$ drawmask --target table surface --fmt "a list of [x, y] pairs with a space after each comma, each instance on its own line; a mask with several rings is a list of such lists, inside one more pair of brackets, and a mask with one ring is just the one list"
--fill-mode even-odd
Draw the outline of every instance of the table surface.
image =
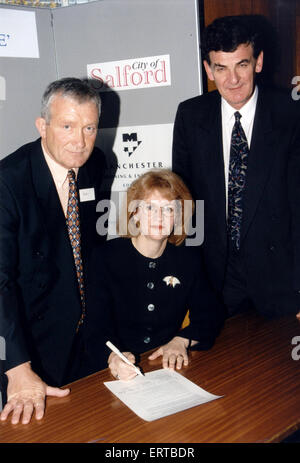
[[[143, 421], [121, 402], [102, 383], [113, 379], [107, 369], [71, 384], [71, 395], [61, 399], [48, 397], [45, 417], [40, 421], [33, 420], [29, 425], [13, 425], [9, 422], [0, 422], [0, 442], [53, 443], [73, 442], [80, 443], [191, 443], [278, 442], [300, 428], [300, 360], [292, 359], [300, 356], [300, 350], [291, 340], [300, 334], [300, 324], [295, 317], [290, 317], [267, 321], [251, 312], [228, 319], [213, 348], [205, 352], [191, 352], [189, 365], [180, 370], [183, 375], [211, 393], [224, 396], [220, 399], [150, 422]], [[149, 361], [144, 353], [141, 362], [144, 372], [162, 367], [159, 360]]]

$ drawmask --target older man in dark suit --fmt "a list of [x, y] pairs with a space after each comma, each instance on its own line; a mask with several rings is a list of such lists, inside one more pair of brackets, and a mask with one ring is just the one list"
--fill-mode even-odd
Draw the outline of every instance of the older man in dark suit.
[[256, 85], [256, 75], [263, 70], [263, 49], [259, 33], [247, 16], [218, 18], [204, 32], [202, 47], [205, 69], [209, 79], [215, 82], [217, 91], [193, 98], [180, 104], [177, 113], [174, 130], [173, 151], [173, 168], [190, 186], [195, 199], [204, 199], [204, 219], [205, 235], [202, 249], [208, 275], [215, 289], [226, 303], [230, 315], [252, 307], [265, 316], [270, 317], [299, 312], [300, 308], [300, 103], [292, 100], [292, 96], [278, 91], [269, 91]]
[[106, 366], [100, 355], [91, 353], [85, 335], [85, 325], [88, 309], [85, 302], [86, 261], [93, 247], [102, 239], [96, 232], [96, 203], [102, 197], [101, 188], [104, 170], [104, 156], [94, 145], [97, 132], [100, 108], [99, 96], [85, 81], [73, 78], [65, 78], [50, 84], [43, 95], [41, 116], [35, 122], [41, 137], [36, 141], [23, 146], [0, 162], [0, 199], [0, 334], [6, 341], [6, 359], [2, 365], [8, 379], [7, 401], [0, 418], [4, 421], [11, 412], [13, 423], [18, 423], [23, 412], [22, 423], [28, 423], [35, 409], [37, 420], [43, 416], [46, 395], [65, 396], [70, 390], [62, 390], [57, 387], [77, 379]]

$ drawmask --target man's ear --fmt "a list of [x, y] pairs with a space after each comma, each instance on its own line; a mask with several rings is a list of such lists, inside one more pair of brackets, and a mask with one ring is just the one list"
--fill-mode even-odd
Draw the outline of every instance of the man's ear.
[[205, 70], [209, 79], [209, 80], [214, 81], [214, 77], [210, 66], [208, 62], [205, 59], [203, 62]]
[[256, 73], [260, 73], [262, 71], [263, 67], [263, 58], [264, 56], [263, 51], [261, 51], [256, 61], [255, 71]]
[[36, 127], [42, 139], [46, 137], [46, 122], [44, 118], [40, 117], [38, 117], [35, 122]]

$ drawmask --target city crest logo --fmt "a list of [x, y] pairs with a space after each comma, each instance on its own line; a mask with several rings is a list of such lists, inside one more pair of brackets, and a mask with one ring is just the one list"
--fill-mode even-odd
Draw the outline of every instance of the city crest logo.
[[4, 77], [2, 76], [0, 76], [0, 101], [5, 101], [6, 99], [6, 81]]

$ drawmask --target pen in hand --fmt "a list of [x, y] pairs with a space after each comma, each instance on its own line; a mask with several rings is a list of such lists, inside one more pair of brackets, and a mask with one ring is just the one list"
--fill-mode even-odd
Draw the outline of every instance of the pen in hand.
[[137, 374], [141, 376], [144, 376], [140, 369], [139, 369], [122, 354], [117, 347], [113, 345], [110, 341], [107, 341], [106, 344], [114, 353], [120, 357], [123, 361], [129, 365], [133, 366]]

